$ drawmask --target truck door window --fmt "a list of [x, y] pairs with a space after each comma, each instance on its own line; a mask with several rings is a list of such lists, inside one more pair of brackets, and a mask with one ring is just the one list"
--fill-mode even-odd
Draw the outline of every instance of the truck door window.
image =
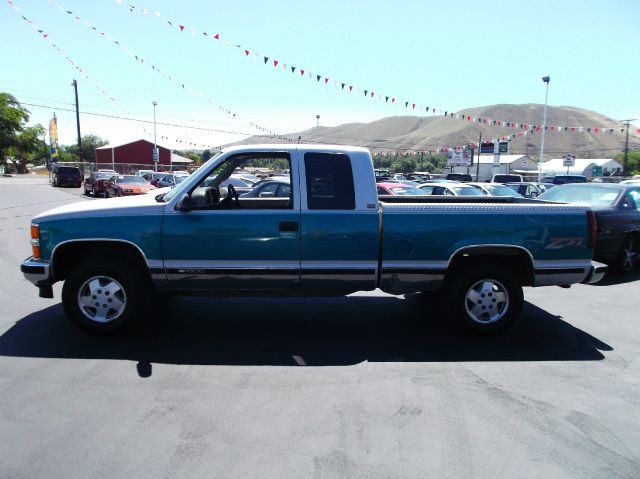
[[310, 210], [350, 210], [355, 209], [355, 192], [350, 158], [344, 154], [318, 153], [305, 153], [304, 160], [306, 173], [307, 205]]
[[[276, 197], [275, 193], [279, 183], [264, 186], [260, 184], [255, 190], [252, 186], [262, 179], [278, 178], [280, 182], [291, 182], [291, 163], [289, 154], [284, 152], [257, 152], [255, 153], [241, 153], [230, 157], [224, 162], [211, 171], [195, 188], [191, 194], [192, 209], [293, 209], [293, 203], [292, 192], [290, 186], [286, 196]], [[271, 192], [271, 195], [259, 196], [265, 192]], [[283, 173], [288, 170], [288, 174]]]

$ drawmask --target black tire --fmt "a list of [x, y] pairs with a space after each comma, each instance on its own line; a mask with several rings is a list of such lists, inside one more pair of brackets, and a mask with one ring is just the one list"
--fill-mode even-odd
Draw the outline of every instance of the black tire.
[[84, 191], [84, 195], [86, 196], [90, 196], [90, 192], [85, 188]]
[[100, 260], [92, 260], [79, 264], [70, 272], [63, 285], [62, 296], [63, 307], [70, 321], [75, 325], [91, 333], [104, 334], [120, 331], [131, 326], [142, 318], [153, 289], [148, 276], [135, 265], [135, 261], [118, 260], [111, 258]]
[[623, 274], [628, 274], [634, 271], [638, 266], [638, 241], [632, 237], [627, 237], [623, 242], [617, 257], [612, 268], [615, 272]]
[[520, 315], [524, 301], [521, 283], [514, 274], [505, 269], [488, 265], [481, 265], [472, 264], [452, 273], [445, 286], [449, 311], [466, 328], [479, 333], [490, 334], [500, 332], [511, 326]]
[[120, 197], [121, 195], [120, 191], [116, 189], [115, 192], [115, 197]]

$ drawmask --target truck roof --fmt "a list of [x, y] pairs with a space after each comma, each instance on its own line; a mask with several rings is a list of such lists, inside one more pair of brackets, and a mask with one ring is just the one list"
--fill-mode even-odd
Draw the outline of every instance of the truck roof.
[[362, 147], [343, 145], [295, 144], [286, 143], [288, 144], [259, 144], [239, 145], [222, 148], [225, 153], [236, 152], [256, 152], [256, 150], [269, 151], [320, 151], [324, 152], [329, 151], [354, 152], [365, 153], [370, 154], [369, 149]]

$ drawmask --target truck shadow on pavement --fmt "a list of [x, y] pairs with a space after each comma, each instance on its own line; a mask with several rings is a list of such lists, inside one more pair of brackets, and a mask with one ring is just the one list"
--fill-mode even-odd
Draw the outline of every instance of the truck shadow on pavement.
[[553, 361], [600, 360], [604, 358], [602, 351], [612, 351], [610, 346], [558, 317], [526, 302], [521, 318], [510, 330], [498, 336], [482, 337], [468, 333], [446, 317], [441, 302], [421, 295], [408, 295], [404, 298], [357, 296], [332, 298], [172, 298], [166, 300], [161, 313], [145, 318], [142, 325], [124, 334], [102, 337], [94, 336], [79, 330], [70, 324], [59, 304], [26, 316], [0, 337], [0, 355], [18, 357], [105, 359], [138, 361], [138, 373], [144, 377], [151, 375], [151, 363], [210, 365], [259, 365], [298, 366], [352, 365], [365, 362]]
[[598, 282], [589, 286], [609, 286], [628, 283], [640, 280], [640, 271], [627, 274], [617, 274], [608, 272], [602, 280]]

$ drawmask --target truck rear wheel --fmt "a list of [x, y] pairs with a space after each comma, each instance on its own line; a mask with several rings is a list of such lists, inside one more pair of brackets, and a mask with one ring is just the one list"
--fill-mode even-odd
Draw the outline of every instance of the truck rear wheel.
[[144, 308], [151, 289], [148, 279], [133, 266], [116, 261], [89, 261], [81, 264], [71, 271], [64, 283], [62, 294], [63, 307], [68, 317], [76, 326], [93, 333], [109, 333], [117, 331], [129, 326], [142, 316]]
[[455, 318], [461, 321], [465, 327], [474, 331], [487, 334], [499, 332], [509, 327], [519, 316], [524, 302], [522, 287], [520, 283], [514, 275], [505, 269], [489, 266], [477, 266], [471, 265], [469, 269], [455, 271], [447, 286], [448, 307]]

